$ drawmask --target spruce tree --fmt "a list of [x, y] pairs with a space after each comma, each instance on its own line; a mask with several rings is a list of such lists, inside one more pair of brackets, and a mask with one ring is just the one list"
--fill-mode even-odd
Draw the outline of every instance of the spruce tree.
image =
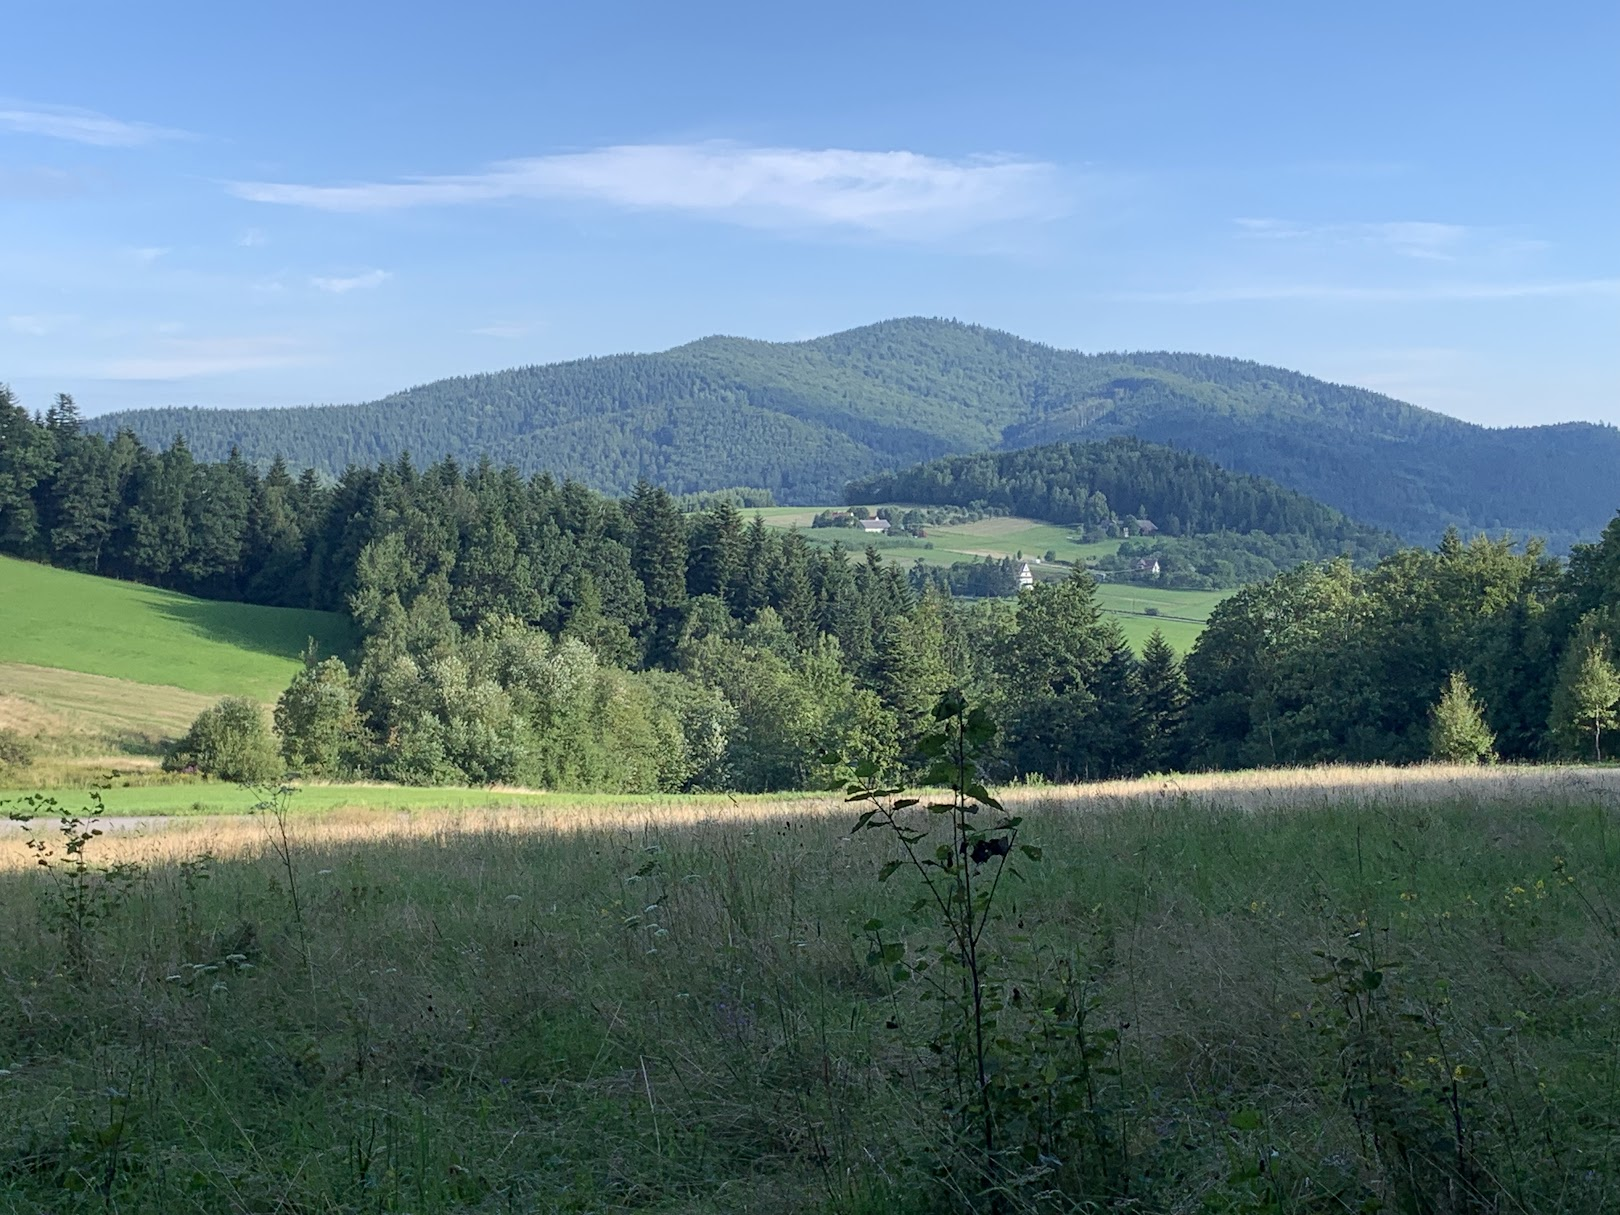
[[64, 393], [58, 393], [45, 415], [45, 428], [55, 438], [62, 440], [77, 437], [81, 432], [83, 424], [81, 416], [72, 396]]
[[645, 589], [645, 602], [651, 627], [645, 639], [648, 665], [661, 666], [672, 662], [687, 595], [688, 537], [686, 523], [668, 492], [643, 480], [625, 507], [633, 529], [631, 551], [633, 568]]
[[27, 556], [36, 555], [40, 550], [42, 538], [38, 511], [34, 496], [36, 489], [54, 473], [55, 462], [53, 446], [46, 432], [17, 401], [8, 386], [0, 383], [0, 550]]
[[693, 535], [692, 558], [688, 574], [688, 593], [693, 596], [706, 595], [735, 598], [743, 559], [743, 523], [741, 514], [728, 497], [716, 504], [715, 508], [699, 518]]
[[182, 439], [177, 438], [169, 449], [157, 455], [142, 451], [127, 487], [128, 506], [124, 514], [127, 535], [124, 540], [121, 564], [137, 579], [170, 586], [177, 580], [173, 576], [185, 560], [191, 546], [186, 507], [195, 465]]
[[785, 625], [803, 648], [810, 648], [817, 635], [816, 623], [817, 605], [809, 569], [809, 560], [804, 539], [796, 533], [789, 533], [782, 541], [779, 558], [773, 569], [770, 594]]
[[76, 436], [66, 439], [59, 437], [60, 462], [45, 499], [45, 514], [48, 521], [50, 546], [54, 562], [82, 570], [98, 572], [103, 551], [115, 529], [119, 503], [119, 476], [114, 453], [100, 436]]
[[874, 641], [872, 684], [886, 711], [894, 716], [903, 754], [908, 758], [931, 722], [932, 709], [949, 684], [949, 674], [942, 653], [943, 626], [938, 602], [930, 597], [909, 614], [897, 614], [886, 620]]
[[1142, 649], [1139, 678], [1143, 721], [1143, 769], [1150, 772], [1166, 772], [1178, 769], [1183, 763], [1183, 736], [1188, 698], [1187, 685], [1181, 661], [1159, 629], [1155, 628]]
[[1465, 674], [1458, 670], [1450, 674], [1440, 699], [1432, 710], [1429, 737], [1431, 758], [1456, 763], [1475, 763], [1494, 759], [1495, 737], [1486, 722], [1483, 711]]
[[1097, 689], [1103, 667], [1118, 652], [1118, 626], [1106, 621], [1096, 598], [1096, 587], [1089, 574], [1077, 569], [1066, 582], [1038, 584], [1021, 595], [1013, 627], [997, 658], [997, 674], [1008, 720], [1006, 743], [1008, 757], [1017, 771], [1063, 780], [1098, 772], [1100, 757], [1083, 753], [1093, 715], [1111, 709], [1098, 703]]

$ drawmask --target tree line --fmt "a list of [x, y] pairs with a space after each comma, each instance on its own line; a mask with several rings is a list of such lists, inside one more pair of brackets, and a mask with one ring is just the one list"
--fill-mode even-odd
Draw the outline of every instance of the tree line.
[[1231, 472], [1192, 453], [1128, 438], [1088, 443], [1061, 443], [1013, 451], [949, 457], [902, 470], [855, 480], [846, 487], [846, 501], [892, 501], [1022, 515], [1073, 527], [1085, 543], [1115, 536], [1126, 540], [1115, 560], [1099, 562], [1099, 569], [1126, 571], [1149, 558], [1159, 561], [1163, 585], [1197, 589], [1224, 589], [1268, 577], [1300, 563], [1342, 555], [1364, 565], [1398, 548], [1395, 536], [1350, 520], [1340, 512], [1264, 478]]
[[1157, 534], [1175, 538], [1221, 533], [1287, 535], [1315, 541], [1318, 556], [1378, 557], [1394, 548], [1394, 536], [1352, 521], [1340, 512], [1263, 477], [1233, 472], [1188, 451], [1118, 436], [1102, 442], [1054, 444], [1012, 451], [948, 457], [895, 472], [858, 479], [846, 486], [845, 501], [894, 501], [939, 506], [980, 507], [1073, 526], [1087, 532], [1135, 534], [1141, 521], [1150, 521]]
[[[1536, 548], [1450, 536], [1435, 550], [1404, 549], [1363, 570], [1342, 559], [1305, 565], [1242, 591], [1222, 605], [1185, 663], [1157, 636], [1135, 654], [1084, 573], [1022, 592], [1014, 603], [956, 601], [944, 585], [836, 546], [823, 548], [744, 516], [729, 497], [695, 513], [645, 481], [622, 501], [486, 461], [416, 466], [408, 459], [348, 470], [333, 482], [274, 463], [262, 474], [238, 456], [203, 463], [178, 440], [162, 450], [86, 432], [66, 397], [40, 417], [0, 402], [0, 551], [207, 596], [347, 613], [362, 639], [352, 655], [311, 655], [276, 707], [274, 747], [297, 771], [420, 782], [508, 783], [580, 789], [773, 789], [823, 786], [837, 779], [817, 758], [828, 751], [868, 757], [897, 774], [909, 768], [940, 693], [956, 687], [1007, 723], [991, 765], [998, 776], [1061, 779], [1336, 759], [1407, 761], [1428, 754], [1436, 705], [1453, 674], [1464, 675], [1498, 754], [1511, 759], [1596, 751], [1615, 705], [1604, 689], [1620, 608], [1620, 523], [1563, 565]], [[175, 763], [209, 770], [214, 742], [238, 729], [218, 713], [176, 752]]]
[[1620, 523], [1617, 518], [1594, 544], [1576, 546], [1567, 564], [1549, 556], [1537, 542], [1522, 547], [1481, 537], [1465, 543], [1453, 530], [1433, 550], [1405, 549], [1362, 571], [1343, 561], [1309, 564], [1240, 591], [1217, 608], [1185, 665], [1190, 693], [1186, 735], [1191, 765], [1217, 768], [1344, 761], [1411, 762], [1432, 753], [1436, 706], [1457, 674], [1464, 694], [1477, 703], [1490, 749], [1505, 759], [1532, 760], [1558, 756], [1602, 758], [1602, 730], [1613, 726], [1620, 687], [1614, 673], [1614, 639], [1620, 635]]

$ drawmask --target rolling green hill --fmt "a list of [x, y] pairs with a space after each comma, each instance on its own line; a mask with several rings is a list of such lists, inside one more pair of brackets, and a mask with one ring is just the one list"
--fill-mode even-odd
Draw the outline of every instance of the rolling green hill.
[[343, 652], [353, 643], [350, 624], [337, 614], [203, 600], [138, 584], [66, 571], [0, 556], [0, 725], [42, 740], [55, 750], [149, 754], [164, 740], [178, 736], [201, 709], [222, 695], [241, 695], [265, 702], [273, 701], [300, 667], [300, 655], [311, 638], [323, 653]]
[[[1204, 458], [1162, 445], [1117, 436], [1106, 442], [1056, 444], [1007, 452], [956, 456], [852, 482], [846, 489], [847, 501], [887, 500], [966, 508], [974, 504], [1089, 530], [1144, 515], [1159, 540], [1176, 546], [1201, 537], [1219, 537], [1218, 544], [1234, 549], [1243, 537], [1254, 537], [1253, 545], [1277, 560], [1279, 569], [1306, 560], [1345, 555], [1366, 561], [1389, 554], [1397, 545], [1395, 537], [1349, 519], [1340, 512], [1263, 477], [1233, 473]], [[1251, 574], [1264, 577], [1277, 569]]]
[[154, 410], [102, 415], [91, 423], [107, 434], [126, 427], [153, 444], [183, 433], [198, 456], [222, 459], [234, 444], [256, 461], [281, 453], [292, 463], [331, 471], [411, 454], [417, 458], [495, 459], [571, 477], [622, 494], [644, 477], [675, 492], [757, 483], [788, 504], [835, 500], [848, 480], [953, 454], [1128, 434], [1194, 451], [1236, 471], [1257, 473], [1411, 540], [1431, 540], [1448, 525], [1540, 533], [1560, 546], [1596, 535], [1617, 507], [1611, 470], [1620, 462], [1620, 430], [1586, 423], [1489, 430], [1366, 391], [1243, 360], [1177, 353], [1081, 354], [954, 322], [913, 318], [889, 321], [806, 342], [775, 343], [714, 336], [662, 353], [598, 358], [438, 381], [367, 404], [278, 410]]
[[62, 570], [0, 556], [0, 652], [0, 663], [19, 663], [171, 687], [208, 695], [238, 695], [273, 701], [300, 666], [300, 655], [311, 638], [324, 654], [345, 652], [352, 642], [351, 625], [337, 614], [198, 599], [143, 585]]

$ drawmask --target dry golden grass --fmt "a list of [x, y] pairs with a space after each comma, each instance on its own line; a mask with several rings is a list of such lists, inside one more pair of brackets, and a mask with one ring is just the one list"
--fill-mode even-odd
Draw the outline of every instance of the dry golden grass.
[[39, 741], [48, 751], [82, 755], [105, 753], [122, 755], [155, 752], [164, 742], [183, 735], [196, 715], [218, 698], [175, 688], [21, 663], [0, 663], [0, 728], [10, 728]]
[[[1482, 767], [1437, 764], [1416, 767], [1336, 766], [1147, 778], [1077, 785], [1009, 788], [998, 795], [1009, 809], [1040, 817], [1090, 816], [1159, 805], [1262, 813], [1375, 804], [1409, 806], [1465, 802], [1494, 805], [1620, 796], [1620, 769], [1572, 766]], [[827, 793], [792, 799], [763, 799], [689, 795], [649, 801], [579, 801], [523, 807], [384, 810], [355, 807], [299, 815], [289, 827], [302, 845], [320, 848], [429, 841], [448, 848], [469, 836], [547, 836], [630, 831], [668, 832], [716, 826], [801, 823], [854, 814], [840, 794]], [[220, 857], [258, 857], [267, 845], [269, 820], [261, 816], [184, 817], [109, 815], [106, 837], [97, 848], [100, 859], [161, 863], [205, 852]], [[21, 849], [0, 850], [0, 871], [32, 863]], [[17, 830], [0, 822], [0, 842]], [[74, 793], [58, 794], [69, 806], [76, 804]]]
[[1286, 809], [1293, 805], [1343, 804], [1373, 800], [1415, 805], [1466, 799], [1497, 803], [1601, 793], [1620, 794], [1620, 768], [1571, 765], [1485, 766], [1434, 763], [1410, 767], [1375, 765], [1332, 765], [1154, 777], [1078, 785], [1010, 790], [1001, 795], [1004, 801], [1072, 809], [1109, 807], [1124, 802], [1179, 800], [1221, 808], [1255, 810]]

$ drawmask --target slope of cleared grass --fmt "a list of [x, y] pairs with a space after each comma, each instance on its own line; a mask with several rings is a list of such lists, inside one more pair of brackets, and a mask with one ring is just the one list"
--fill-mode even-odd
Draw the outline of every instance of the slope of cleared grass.
[[[870, 543], [889, 559], [909, 563], [919, 558], [929, 565], [947, 565], [980, 557], [1022, 556], [1040, 559], [1049, 549], [1062, 561], [1076, 562], [1116, 552], [1120, 543], [1117, 539], [1094, 544], [1077, 543], [1073, 538], [1076, 529], [1017, 516], [997, 516], [949, 527], [929, 527], [926, 541], [910, 537], [870, 537], [854, 528], [813, 529], [810, 525], [816, 515], [827, 507], [784, 507], [759, 510], [768, 525], [785, 528], [800, 527], [808, 539], [820, 543], [840, 542], [858, 551]], [[889, 506], [898, 512], [907, 508], [902, 504], [877, 504], [872, 507]]]
[[[850, 529], [810, 529], [810, 523], [824, 507], [779, 507], [758, 511], [770, 526], [805, 529], [805, 537], [818, 544], [842, 543], [856, 553], [871, 544], [886, 561], [906, 565], [920, 559], [929, 565], [944, 566], [983, 557], [1029, 559], [1038, 578], [1066, 578], [1069, 566], [1042, 566], [1044, 555], [1052, 551], [1059, 561], [1078, 564], [1118, 552], [1119, 539], [1089, 544], [1075, 542], [1073, 528], [1015, 516], [998, 516], [952, 527], [929, 527], [927, 540], [910, 537], [871, 537]], [[1166, 589], [1146, 582], [1103, 582], [1098, 583], [1098, 600], [1107, 612], [1118, 616], [1128, 641], [1138, 650], [1157, 627], [1174, 648], [1184, 654], [1192, 647], [1214, 607], [1233, 592]]]
[[15, 663], [0, 663], [0, 729], [11, 729], [46, 744], [56, 757], [93, 762], [97, 756], [158, 756], [165, 742], [182, 734], [197, 714], [214, 701], [210, 696], [169, 686], [138, 683], [80, 672]]
[[21, 1211], [416, 1211], [840, 1212], [849, 1215], [973, 1210], [1610, 1212], [1619, 1208], [1620, 1051], [1620, 826], [1612, 795], [1581, 774], [1439, 770], [1368, 777], [1345, 770], [1246, 779], [1233, 803], [1176, 785], [1087, 801], [1080, 790], [1020, 790], [1025, 841], [1044, 850], [1002, 894], [1008, 913], [985, 930], [1000, 1018], [990, 1058], [1013, 1110], [1072, 1110], [1066, 1132], [1035, 1144], [1022, 1117], [1000, 1123], [1008, 1180], [997, 1202], [971, 1203], [973, 1139], [949, 1132], [960, 1090], [938, 1041], [947, 984], [892, 979], [887, 946], [909, 955], [939, 941], [907, 872], [875, 880], [896, 845], [874, 832], [850, 837], [851, 807], [708, 806], [698, 820], [656, 807], [582, 808], [573, 820], [526, 811], [293, 822], [281, 856], [263, 822], [183, 823], [173, 832], [98, 837], [91, 860], [145, 858], [145, 875], [109, 892], [82, 933], [54, 911], [62, 895], [13, 835], [0, 854], [22, 856], [0, 879], [0, 1145], [0, 1206]]
[[349, 622], [335, 614], [201, 600], [173, 592], [0, 557], [0, 728], [15, 730], [36, 742], [46, 757], [29, 772], [29, 780], [58, 786], [149, 778], [164, 744], [182, 734], [199, 711], [223, 695], [239, 695], [269, 703], [296, 673], [304, 647], [312, 639], [322, 653], [343, 653], [353, 643]]
[[215, 697], [232, 694], [273, 701], [299, 667], [299, 656], [312, 638], [323, 653], [344, 652], [353, 642], [349, 624], [337, 614], [203, 600], [151, 587], [67, 571], [0, 556], [0, 663], [64, 669], [141, 684], [167, 686]]

